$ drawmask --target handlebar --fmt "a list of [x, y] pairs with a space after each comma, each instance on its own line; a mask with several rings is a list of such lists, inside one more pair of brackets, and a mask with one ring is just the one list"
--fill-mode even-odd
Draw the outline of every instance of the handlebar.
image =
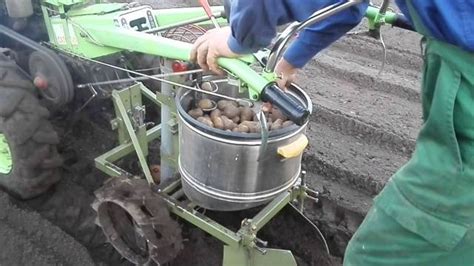
[[369, 29], [379, 29], [381, 25], [385, 24], [389, 24], [396, 27], [412, 31], [415, 31], [409, 20], [402, 14], [389, 11], [385, 11], [379, 8], [373, 6], [369, 6], [366, 12], [366, 17], [369, 21]]
[[317, 11], [310, 16], [307, 20], [300, 22], [295, 22], [285, 29], [280, 36], [273, 47], [269, 56], [267, 64], [264, 70], [268, 73], [274, 72], [277, 63], [284, 51], [284, 49], [291, 38], [293, 36], [300, 31], [306, 27], [325, 19], [350, 7], [362, 2], [362, 0], [346, 0], [346, 2], [338, 3], [331, 5]]
[[300, 126], [306, 123], [310, 114], [309, 110], [296, 100], [282, 90], [275, 84], [269, 84], [263, 91], [261, 95], [262, 101], [269, 102], [278, 107], [282, 111], [284, 115], [288, 117], [291, 121]]
[[[291, 37], [306, 27], [323, 20], [333, 15], [362, 2], [362, 0], [345, 0], [347, 1], [334, 4], [315, 12], [306, 20], [302, 22], [296, 22], [292, 24], [284, 30], [270, 52], [264, 71], [267, 73], [273, 73], [275, 69], [276, 65]], [[310, 112], [302, 106], [299, 102], [292, 98], [278, 87], [275, 83], [270, 83], [263, 87], [257, 86], [252, 86], [258, 90], [262, 100], [269, 102], [281, 109], [286, 116], [297, 125], [303, 125], [307, 120]], [[414, 30], [407, 18], [401, 14], [388, 11], [389, 1], [385, 0], [381, 8], [370, 6], [366, 12], [366, 16], [369, 20], [369, 27], [373, 30], [378, 30], [382, 24], [390, 24], [397, 27], [409, 30]], [[229, 8], [227, 0], [227, 12]], [[251, 84], [254, 82], [248, 82]]]
[[[296, 22], [292, 24], [286, 29], [282, 33], [270, 52], [264, 71], [268, 73], [273, 73], [276, 67], [277, 63], [290, 39], [297, 33], [306, 27], [322, 20], [359, 3], [363, 0], [348, 0], [345, 2], [337, 3], [317, 11], [310, 16], [307, 20], [300, 22]], [[300, 126], [306, 123], [310, 114], [309, 110], [303, 106], [297, 101], [283, 91], [276, 84], [272, 83], [267, 85], [261, 93], [261, 99], [264, 101], [269, 102], [278, 107], [291, 121]]]

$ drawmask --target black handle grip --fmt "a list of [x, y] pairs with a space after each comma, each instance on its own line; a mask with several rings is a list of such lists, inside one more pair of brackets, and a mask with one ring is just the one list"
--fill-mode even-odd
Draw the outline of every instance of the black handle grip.
[[287, 117], [296, 124], [300, 126], [306, 123], [310, 114], [309, 110], [305, 108], [302, 104], [287, 94], [276, 85], [273, 84], [266, 87], [263, 91], [261, 95], [262, 101], [269, 102], [279, 108], [283, 113]]
[[403, 15], [401, 14], [397, 14], [397, 17], [394, 23], [393, 24], [394, 27], [396, 27], [412, 31], [415, 31], [414, 27], [412, 25], [408, 19]]

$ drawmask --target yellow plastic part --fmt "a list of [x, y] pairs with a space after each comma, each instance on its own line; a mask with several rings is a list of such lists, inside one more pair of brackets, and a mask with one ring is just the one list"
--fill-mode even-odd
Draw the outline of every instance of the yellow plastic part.
[[279, 147], [277, 151], [279, 155], [280, 155], [284, 158], [288, 159], [296, 157], [302, 154], [305, 149], [308, 145], [309, 142], [307, 137], [303, 134], [298, 138], [298, 139], [291, 143], [281, 147]]

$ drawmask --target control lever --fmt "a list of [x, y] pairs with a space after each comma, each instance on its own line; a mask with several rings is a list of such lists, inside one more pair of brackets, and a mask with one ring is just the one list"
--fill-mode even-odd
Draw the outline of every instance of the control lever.
[[381, 26], [385, 24], [390, 24], [395, 27], [397, 27], [408, 30], [414, 30], [412, 26], [408, 20], [404, 15], [389, 11], [390, 0], [384, 0], [379, 9], [371, 4], [370, 5], [366, 12], [366, 16], [368, 20], [369, 29], [365, 31], [359, 31], [348, 33], [348, 35], [356, 35], [367, 36], [375, 39], [381, 44], [383, 51], [383, 58], [382, 65], [378, 73], [379, 76], [384, 69], [387, 59], [387, 50], [381, 30]]

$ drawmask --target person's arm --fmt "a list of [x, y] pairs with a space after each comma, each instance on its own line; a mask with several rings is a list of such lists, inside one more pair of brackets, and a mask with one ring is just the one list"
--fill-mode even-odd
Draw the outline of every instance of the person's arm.
[[[303, 21], [316, 11], [331, 4], [339, 2], [339, 0], [232, 0], [230, 20], [230, 28], [226, 28], [210, 30], [196, 41], [191, 52], [190, 59], [197, 62], [205, 70], [209, 69], [217, 73], [222, 73], [217, 64], [217, 57], [236, 57], [240, 54], [250, 53], [269, 45], [276, 34], [277, 26], [294, 21]], [[321, 22], [304, 31], [301, 36], [290, 48], [284, 57], [297, 67], [301, 67], [319, 51], [328, 46], [360, 21], [368, 4], [364, 3], [357, 6], [352, 7]]]
[[[231, 8], [231, 22], [232, 36], [228, 39], [228, 44], [230, 48], [234, 53], [241, 54], [253, 52], [263, 47], [268, 46], [276, 34], [277, 26], [294, 21], [302, 21], [306, 19], [316, 11], [334, 3], [341, 2], [336, 0], [233, 0]], [[285, 55], [285, 59], [297, 67], [301, 67], [308, 61], [318, 52], [328, 46], [360, 22], [367, 8], [367, 2], [350, 8], [326, 19], [303, 31], [300, 36], [291, 46]]]
[[[258, 50], [269, 45], [272, 39], [276, 36], [277, 26], [296, 20], [293, 18], [286, 0], [233, 0], [231, 5], [230, 22], [230, 26], [232, 30], [232, 34], [229, 38], [227, 43], [231, 50], [238, 54], [247, 54]], [[315, 0], [300, 0], [301, 3], [307, 5]]]
[[[364, 1], [364, 2], [353, 7], [347, 10], [342, 11], [336, 15], [330, 17], [303, 30], [298, 37], [290, 46], [284, 55], [284, 59], [290, 64], [296, 68], [301, 68], [317, 54], [344, 35], [350, 30], [359, 24], [363, 17], [368, 6], [368, 2]], [[325, 2], [325, 6], [335, 1], [317, 1], [318, 3]], [[319, 9], [323, 7], [322, 5]]]

